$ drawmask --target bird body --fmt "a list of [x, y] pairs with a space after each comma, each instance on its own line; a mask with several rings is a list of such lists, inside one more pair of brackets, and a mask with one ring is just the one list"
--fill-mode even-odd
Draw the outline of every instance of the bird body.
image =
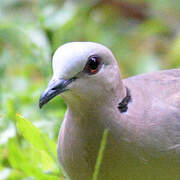
[[[98, 153], [104, 130], [108, 129], [108, 137], [99, 174], [97, 179], [104, 180], [132, 180], [149, 180], [153, 179], [161, 180], [180, 179], [180, 69], [167, 70], [135, 76], [122, 80], [118, 66], [112, 53], [105, 47], [96, 43], [76, 42], [62, 46], [54, 56], [54, 70], [55, 74], [52, 79], [50, 86], [41, 97], [40, 106], [41, 106], [52, 98], [53, 94], [57, 95], [57, 91], [60, 92], [68, 107], [59, 135], [58, 146], [58, 157], [60, 162], [70, 179], [75, 180], [91, 180], [94, 170]], [[58, 52], [63, 52], [63, 49], [74, 48], [77, 55], [77, 59], [73, 61], [73, 67], [69, 65], [74, 54], [72, 49], [71, 53], [63, 54], [68, 63], [58, 68], [59, 62], [62, 57]], [[126, 105], [125, 110], [121, 111], [119, 104], [128, 96], [130, 97]], [[57, 73], [62, 67], [69, 67], [67, 72], [65, 68], [63, 73], [61, 72]], [[100, 67], [94, 75], [95, 63]], [[55, 86], [58, 78], [61, 78], [61, 83]], [[99, 58], [101, 59], [101, 63], [97, 63]], [[69, 90], [62, 89], [67, 86]], [[66, 80], [62, 84], [62, 78]], [[75, 62], [82, 64], [78, 66]]]

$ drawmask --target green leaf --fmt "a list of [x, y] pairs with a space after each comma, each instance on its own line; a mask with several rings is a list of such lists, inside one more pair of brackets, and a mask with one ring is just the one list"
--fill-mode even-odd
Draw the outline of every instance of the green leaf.
[[101, 162], [102, 162], [105, 149], [107, 143], [108, 133], [108, 129], [105, 129], [103, 135], [101, 142], [100, 147], [98, 154], [98, 156], [96, 160], [95, 171], [94, 169], [93, 178], [91, 179], [96, 180], [98, 179], [98, 175], [100, 170]]
[[8, 159], [10, 163], [13, 168], [18, 170], [19, 171], [21, 175], [26, 176], [24, 177], [32, 176], [39, 180], [58, 180], [58, 177], [57, 177], [53, 175], [45, 174], [40, 167], [37, 166], [37, 163], [36, 165], [28, 152], [23, 150], [19, 148], [19, 146], [15, 140], [14, 139], [10, 139], [8, 143]]
[[36, 148], [44, 151], [48, 154], [56, 161], [57, 157], [56, 146], [56, 144], [52, 141], [44, 134], [41, 133], [38, 128], [35, 127], [32, 123], [25, 119], [21, 116], [17, 114], [17, 126], [20, 131], [25, 139], [30, 143]]

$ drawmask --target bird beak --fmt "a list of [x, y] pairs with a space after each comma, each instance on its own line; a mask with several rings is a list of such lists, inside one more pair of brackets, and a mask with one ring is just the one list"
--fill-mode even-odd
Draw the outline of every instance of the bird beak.
[[51, 80], [48, 84], [47, 88], [45, 90], [42, 94], [39, 101], [39, 107], [42, 108], [42, 106], [48, 102], [53, 98], [59, 94], [63, 92], [69, 90], [65, 88], [69, 85], [69, 84], [75, 80], [75, 78], [70, 78], [72, 79], [64, 80], [66, 79]]

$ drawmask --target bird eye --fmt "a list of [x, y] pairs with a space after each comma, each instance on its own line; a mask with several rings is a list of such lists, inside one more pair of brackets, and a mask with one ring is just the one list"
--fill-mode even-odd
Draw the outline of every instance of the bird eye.
[[88, 59], [88, 61], [85, 67], [84, 71], [89, 74], [91, 75], [97, 73], [99, 71], [101, 63], [100, 62], [100, 58], [97, 56], [90, 56]]

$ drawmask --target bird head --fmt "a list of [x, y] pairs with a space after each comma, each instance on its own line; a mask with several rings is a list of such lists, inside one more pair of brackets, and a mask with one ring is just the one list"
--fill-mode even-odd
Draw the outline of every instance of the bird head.
[[65, 100], [70, 101], [73, 99], [77, 100], [82, 99], [93, 99], [93, 100], [102, 98], [106, 96], [111, 92], [111, 93], [116, 89], [119, 84], [121, 80], [118, 66], [116, 61], [112, 53], [109, 49], [102, 45], [97, 43], [89, 42], [70, 42], [72, 43], [67, 43], [59, 47], [54, 54], [52, 61], [53, 76], [46, 89], [41, 95], [39, 104], [40, 108], [49, 101], [56, 96], [60, 94]]

